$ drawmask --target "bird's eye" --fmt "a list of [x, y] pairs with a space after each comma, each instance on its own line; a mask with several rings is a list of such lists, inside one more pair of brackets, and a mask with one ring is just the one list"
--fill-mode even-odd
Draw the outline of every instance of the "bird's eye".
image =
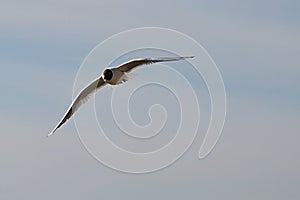
[[111, 80], [113, 76], [113, 74], [112, 70], [108, 69], [106, 69], [103, 74], [104, 81], [105, 80]]

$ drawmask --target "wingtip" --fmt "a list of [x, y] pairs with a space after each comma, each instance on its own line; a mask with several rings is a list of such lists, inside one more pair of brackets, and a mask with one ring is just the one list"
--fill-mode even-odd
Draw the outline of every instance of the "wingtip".
[[56, 130], [55, 128], [54, 130], [50, 132], [47, 136], [47, 138], [51, 136]]
[[192, 55], [190, 56], [185, 56], [182, 58], [194, 58], [196, 56]]

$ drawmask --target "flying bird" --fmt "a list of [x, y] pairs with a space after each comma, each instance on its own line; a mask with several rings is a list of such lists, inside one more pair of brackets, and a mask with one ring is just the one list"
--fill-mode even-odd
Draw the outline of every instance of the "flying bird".
[[133, 69], [139, 66], [152, 64], [153, 63], [163, 62], [176, 61], [189, 58], [193, 58], [195, 56], [183, 56], [179, 57], [172, 57], [150, 58], [144, 58], [134, 59], [126, 62], [114, 68], [108, 68], [104, 70], [101, 76], [90, 83], [81, 91], [73, 101], [67, 111], [63, 117], [54, 129], [48, 134], [48, 138], [51, 135], [59, 128], [78, 110], [80, 106], [88, 100], [90, 96], [103, 86], [107, 84], [113, 85], [117, 85], [125, 82], [129, 79], [128, 73]]

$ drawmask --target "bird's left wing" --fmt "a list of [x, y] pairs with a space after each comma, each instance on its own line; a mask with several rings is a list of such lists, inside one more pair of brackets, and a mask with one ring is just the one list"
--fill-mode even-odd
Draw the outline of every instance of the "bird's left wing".
[[92, 94], [98, 90], [101, 86], [105, 85], [105, 82], [101, 75], [101, 77], [93, 81], [87, 86], [82, 90], [72, 103], [67, 111], [64, 116], [58, 124], [51, 132], [52, 133], [48, 134], [48, 137], [52, 134], [62, 125], [78, 110], [80, 106], [86, 102]]
[[134, 59], [124, 63], [117, 67], [117, 69], [123, 72], [128, 72], [132, 70], [134, 68], [143, 65], [145, 65], [160, 62], [176, 61], [188, 58], [192, 58], [195, 56], [182, 56], [180, 57], [170, 57], [152, 58], [146, 58]]

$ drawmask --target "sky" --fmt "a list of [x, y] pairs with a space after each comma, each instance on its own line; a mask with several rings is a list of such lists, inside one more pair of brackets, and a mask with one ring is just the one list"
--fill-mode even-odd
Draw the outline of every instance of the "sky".
[[[2, 95], [0, 107], [0, 153], [1, 163], [0, 178], [0, 199], [6, 200], [21, 199], [119, 199], [216, 199], [285, 199], [290, 200], [299, 199], [300, 165], [299, 126], [300, 112], [300, 69], [299, 65], [300, 45], [300, 25], [299, 2], [291, 0], [239, 1], [133, 1], [47, 1], [1, 1], [0, 12], [0, 64], [1, 68], [0, 79]], [[209, 156], [200, 161], [197, 156], [204, 135], [200, 132], [186, 153], [176, 162], [167, 168], [152, 173], [136, 175], [119, 172], [111, 169], [98, 162], [86, 151], [77, 134], [74, 122], [71, 120], [54, 135], [49, 138], [45, 137], [54, 127], [71, 101], [74, 82], [78, 71], [84, 59], [96, 45], [113, 35], [126, 30], [141, 27], [162, 27], [177, 30], [190, 36], [204, 47], [216, 63], [223, 78], [227, 97], [227, 113], [225, 125], [219, 141]], [[167, 125], [163, 135], [153, 142], [147, 145], [136, 144], [122, 137], [120, 131], [112, 131], [112, 140], [132, 149], [139, 147], [141, 151], [146, 151], [162, 144], [172, 137], [171, 133], [174, 127]], [[108, 118], [101, 115], [101, 111], [108, 111], [109, 96], [113, 89], [106, 88], [96, 94], [99, 119], [104, 120], [104, 129], [115, 130]], [[149, 103], [141, 94], [136, 93], [136, 102], [145, 102], [146, 109], [138, 103], [139, 111], [132, 115], [138, 123], [145, 124], [149, 120], [144, 113], [152, 102], [160, 101], [157, 97], [150, 98]], [[190, 81], [195, 88], [197, 97], [208, 96], [197, 84], [201, 82]], [[173, 98], [170, 94], [163, 102], [170, 111], [176, 108], [176, 102], [168, 104]], [[143, 67], [129, 85], [139, 81], [147, 71]], [[208, 101], [203, 99], [204, 115], [209, 112], [206, 107]], [[177, 117], [170, 117], [170, 120], [179, 121]], [[151, 92], [162, 89], [153, 87]], [[204, 123], [210, 117], [204, 116]], [[98, 69], [100, 74], [105, 66]], [[207, 126], [201, 124], [201, 130]]]

